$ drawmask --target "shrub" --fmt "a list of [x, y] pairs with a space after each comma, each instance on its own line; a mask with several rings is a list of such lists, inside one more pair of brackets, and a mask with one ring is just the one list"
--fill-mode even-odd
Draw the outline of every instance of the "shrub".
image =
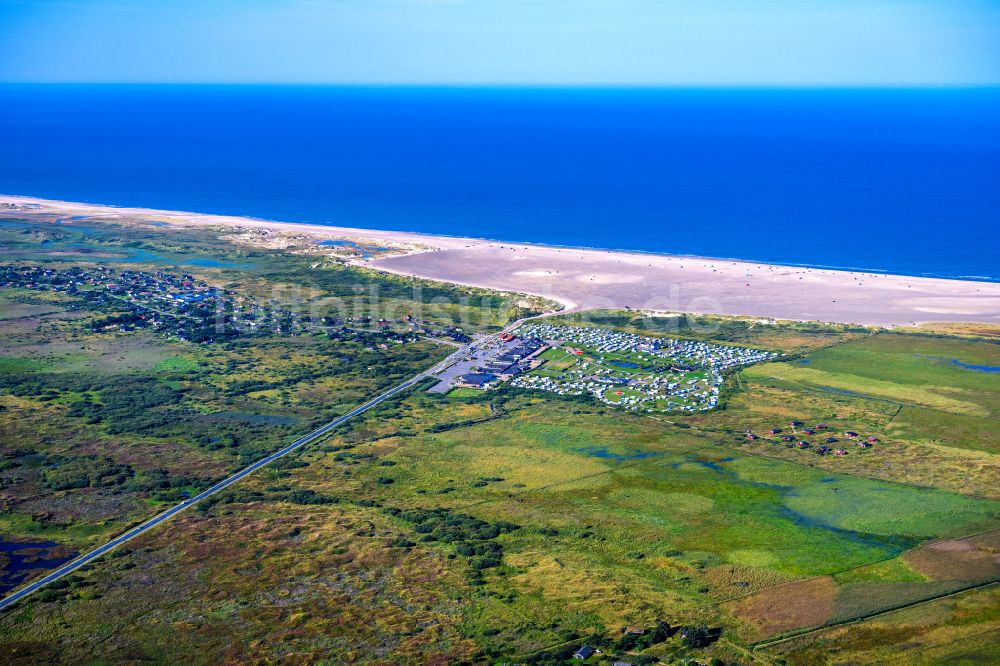
[[682, 628], [682, 642], [685, 647], [692, 648], [700, 648], [705, 647], [711, 643], [713, 636], [709, 629], [703, 625], [696, 625]]

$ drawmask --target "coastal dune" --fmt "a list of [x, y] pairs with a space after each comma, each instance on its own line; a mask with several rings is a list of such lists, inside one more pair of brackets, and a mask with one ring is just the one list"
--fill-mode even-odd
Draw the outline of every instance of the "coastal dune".
[[542, 296], [562, 303], [568, 311], [604, 308], [753, 316], [771, 318], [885, 326], [907, 326], [931, 322], [973, 322], [1000, 324], [1000, 283], [904, 276], [764, 264], [755, 262], [548, 246], [310, 224], [275, 222], [250, 218], [53, 201], [30, 197], [0, 196], [0, 203], [32, 207], [33, 212], [64, 216], [89, 216], [118, 221], [143, 220], [179, 225], [228, 225], [316, 236], [317, 240], [331, 238], [379, 241], [406, 252], [357, 262], [386, 272], [466, 285]]

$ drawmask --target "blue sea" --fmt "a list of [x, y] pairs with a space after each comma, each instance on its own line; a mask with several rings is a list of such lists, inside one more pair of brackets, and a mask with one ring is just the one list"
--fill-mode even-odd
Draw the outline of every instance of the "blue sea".
[[0, 85], [0, 192], [86, 202], [255, 216], [270, 219], [568, 245], [731, 258], [900, 273], [1000, 280], [1000, 89], [783, 90], [779, 89], [575, 89], [234, 86]]

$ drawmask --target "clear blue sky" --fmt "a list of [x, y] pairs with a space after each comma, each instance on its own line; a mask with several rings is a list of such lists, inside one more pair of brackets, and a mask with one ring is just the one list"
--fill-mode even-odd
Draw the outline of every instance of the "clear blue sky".
[[0, 81], [227, 82], [348, 83], [708, 85], [1000, 85], [1000, 0], [0, 0]]

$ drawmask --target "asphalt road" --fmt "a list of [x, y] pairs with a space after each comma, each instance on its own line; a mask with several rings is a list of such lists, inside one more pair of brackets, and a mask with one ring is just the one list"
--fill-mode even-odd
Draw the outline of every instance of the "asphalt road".
[[[131, 529], [101, 546], [65, 564], [43, 577], [28, 584], [0, 601], [0, 611], [33, 593], [50, 583], [64, 577], [126, 542], [152, 529], [202, 500], [221, 491], [272, 462], [323, 436], [340, 424], [370, 409], [428, 377], [446, 368], [494, 336], [489, 336], [462, 346], [442, 361], [408, 380], [392, 388], [366, 403], [318, 428], [281, 449], [257, 461], [211, 487]], [[507, 327], [504, 331], [513, 330], [525, 320], [521, 320]]]

